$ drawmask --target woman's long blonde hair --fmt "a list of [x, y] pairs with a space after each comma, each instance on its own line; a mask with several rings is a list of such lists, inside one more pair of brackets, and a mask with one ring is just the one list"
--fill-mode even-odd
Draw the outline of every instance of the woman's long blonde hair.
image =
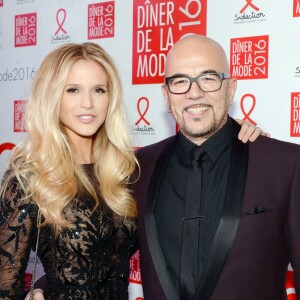
[[25, 192], [25, 196], [33, 199], [41, 210], [45, 219], [45, 224], [51, 224], [56, 232], [63, 227], [71, 227], [71, 223], [66, 218], [70, 203], [81, 189], [87, 191], [95, 200], [95, 207], [100, 203], [94, 185], [86, 175], [80, 166], [75, 163], [74, 150], [59, 120], [60, 103], [68, 75], [73, 64], [79, 60], [93, 60], [103, 67], [107, 74], [110, 99], [107, 115], [104, 123], [95, 135], [93, 142], [93, 152], [95, 176], [99, 184], [98, 188], [103, 199], [112, 210], [121, 216], [130, 217], [136, 217], [137, 213], [135, 201], [128, 185], [131, 177], [137, 165], [127, 128], [122, 100], [122, 89], [118, 72], [110, 56], [98, 45], [94, 43], [75, 44], [71, 43], [59, 47], [48, 54], [42, 63], [33, 81], [31, 96], [29, 98], [26, 115], [26, 125], [28, 134], [25, 140], [15, 147], [8, 165], [13, 172], [6, 177], [2, 190], [3, 193], [7, 184], [16, 175]]

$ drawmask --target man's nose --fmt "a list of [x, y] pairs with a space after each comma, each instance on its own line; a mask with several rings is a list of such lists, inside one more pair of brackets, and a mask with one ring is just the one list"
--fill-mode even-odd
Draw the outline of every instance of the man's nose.
[[191, 86], [188, 92], [187, 93], [190, 98], [200, 97], [204, 97], [205, 93], [200, 87], [198, 83], [195, 81], [193, 82], [192, 82]]

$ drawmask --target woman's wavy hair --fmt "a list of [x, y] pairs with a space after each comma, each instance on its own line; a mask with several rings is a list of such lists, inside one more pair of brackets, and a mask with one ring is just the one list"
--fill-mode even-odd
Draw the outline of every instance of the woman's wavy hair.
[[[96, 192], [100, 190], [101, 196], [109, 207], [119, 215], [127, 217], [136, 217], [137, 213], [136, 204], [129, 186], [132, 176], [137, 166], [133, 148], [129, 137], [123, 104], [122, 88], [118, 72], [110, 56], [98, 45], [94, 43], [85, 43], [79, 44], [71, 43], [60, 46], [46, 56], [35, 76], [26, 111], [26, 119], [27, 137], [13, 151], [9, 162], [10, 174], [6, 178], [2, 193], [11, 179], [16, 176], [25, 192], [26, 197], [30, 197], [35, 201], [45, 218], [44, 224], [50, 224], [54, 229], [56, 233], [63, 227], [71, 228], [72, 224], [67, 217], [72, 201], [80, 191], [88, 192], [95, 200], [95, 209], [99, 204], [99, 199]], [[110, 101], [105, 122], [93, 137], [93, 152], [95, 176], [98, 182], [96, 186], [85, 173], [81, 166], [76, 164], [72, 145], [59, 120], [60, 105], [67, 78], [73, 64], [80, 60], [91, 60], [97, 62], [105, 71], [109, 82], [108, 86]]]

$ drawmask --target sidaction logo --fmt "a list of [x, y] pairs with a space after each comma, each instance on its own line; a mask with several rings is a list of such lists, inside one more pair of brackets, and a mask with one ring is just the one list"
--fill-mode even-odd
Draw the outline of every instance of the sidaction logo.
[[265, 14], [262, 12], [260, 12], [260, 8], [255, 4], [253, 0], [245, 0], [246, 3], [244, 5], [240, 10], [239, 13], [235, 14], [234, 19], [234, 23], [236, 24], [254, 22], [261, 21], [265, 21]]
[[135, 135], [155, 135], [155, 130], [151, 125], [149, 121], [146, 117], [149, 107], [149, 99], [145, 97], [140, 97], [137, 103], [137, 112], [138, 110], [139, 117], [132, 128], [131, 129], [131, 133]]
[[54, 34], [51, 38], [51, 42], [54, 43], [71, 41], [69, 40], [71, 39], [66, 30], [63, 26], [65, 22], [67, 14], [65, 9], [61, 8], [57, 11], [56, 16], [57, 28]]

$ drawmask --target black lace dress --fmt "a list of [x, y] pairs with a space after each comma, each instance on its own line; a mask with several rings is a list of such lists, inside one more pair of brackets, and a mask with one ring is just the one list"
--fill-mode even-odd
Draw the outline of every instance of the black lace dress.
[[[89, 196], [83, 195], [72, 203], [72, 213], [75, 226], [72, 230], [63, 229], [56, 239], [48, 226], [41, 229], [38, 255], [46, 272], [47, 286], [44, 292], [45, 299], [91, 299], [96, 300], [104, 299], [115, 300], [128, 299], [129, 260], [135, 249], [137, 238], [136, 220], [126, 219], [115, 214], [103, 202], [93, 213], [94, 202]], [[9, 186], [4, 198], [0, 200], [0, 299], [24, 299], [24, 276], [30, 252], [35, 247], [37, 216], [37, 206], [29, 200], [19, 201], [24, 195], [16, 179]], [[92, 164], [84, 166], [89, 173], [93, 172]]]

